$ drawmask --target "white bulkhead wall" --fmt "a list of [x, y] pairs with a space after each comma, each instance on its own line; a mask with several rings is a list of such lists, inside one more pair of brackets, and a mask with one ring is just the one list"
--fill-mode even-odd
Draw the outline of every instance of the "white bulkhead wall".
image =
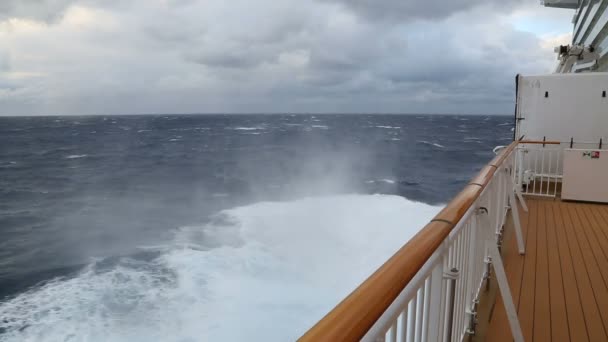
[[516, 134], [517, 140], [524, 134], [526, 139], [535, 140], [542, 140], [544, 136], [548, 140], [569, 142], [572, 137], [575, 143], [598, 143], [602, 138], [604, 146], [608, 146], [608, 73], [600, 72], [593, 73], [554, 74], [535, 76], [518, 76], [518, 87], [516, 115], [518, 119]]

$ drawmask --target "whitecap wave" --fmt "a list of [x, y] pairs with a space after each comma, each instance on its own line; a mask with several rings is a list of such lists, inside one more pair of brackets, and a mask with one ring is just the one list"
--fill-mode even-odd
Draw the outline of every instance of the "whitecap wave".
[[394, 184], [396, 183], [396, 181], [391, 179], [380, 179], [376, 180], [369, 180], [365, 182], [371, 184], [375, 183], [379, 183]]
[[422, 140], [421, 140], [417, 141], [417, 142], [427, 145], [433, 146], [439, 148], [444, 148], [446, 147], [442, 145], [437, 143], [434, 143]]
[[344, 195], [275, 203], [265, 202], [224, 211], [215, 216], [209, 224], [182, 228], [175, 232], [175, 239], [152, 260], [146, 261], [124, 258], [114, 266], [104, 268], [98, 263], [92, 264], [76, 276], [52, 281], [0, 304], [0, 341], [281, 341], [294, 340], [326, 313], [410, 238], [440, 209], [396, 196], [378, 195]]
[[255, 126], [257, 127], [230, 127], [225, 129], [228, 129], [240, 131], [249, 131], [262, 130], [266, 128], [262, 127], [259, 127]]
[[75, 159], [84, 158], [88, 156], [87, 154], [83, 154], [79, 155], [69, 155], [64, 158], [66, 159]]

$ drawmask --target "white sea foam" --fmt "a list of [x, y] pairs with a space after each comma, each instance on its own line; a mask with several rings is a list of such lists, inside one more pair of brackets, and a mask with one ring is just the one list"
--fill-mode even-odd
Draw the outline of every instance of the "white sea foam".
[[325, 125], [311, 125], [312, 128], [328, 129], [329, 129], [329, 127]]
[[482, 139], [477, 137], [466, 137], [463, 139], [465, 143], [482, 143]]
[[365, 182], [370, 184], [374, 183], [380, 183], [395, 184], [396, 182], [395, 180], [389, 179], [380, 179], [376, 180], [370, 180]]
[[383, 126], [379, 125], [381, 126], [374, 126], [377, 128], [392, 129], [399, 129], [402, 127], [394, 126]]
[[398, 196], [374, 195], [344, 195], [276, 203], [260, 203], [224, 211], [208, 225], [185, 227], [176, 231], [174, 241], [167, 246], [154, 249], [164, 251], [155, 260], [146, 262], [125, 259], [108, 270], [94, 263], [77, 276], [67, 279], [58, 279], [0, 304], [0, 332], [0, 341], [281, 341], [294, 340], [319, 319], [389, 257], [437, 212], [439, 208], [410, 201]]
[[84, 158], [88, 156], [87, 154], [83, 154], [79, 155], [69, 155], [64, 158], [68, 159], [75, 159]]
[[258, 130], [262, 130], [265, 128], [263, 127], [233, 127], [231, 128], [226, 128], [229, 129], [236, 130], [247, 131]]
[[442, 145], [437, 143], [432, 143], [427, 141], [421, 140], [417, 141], [417, 142], [428, 145], [434, 146], [438, 148], [444, 148], [446, 147]]

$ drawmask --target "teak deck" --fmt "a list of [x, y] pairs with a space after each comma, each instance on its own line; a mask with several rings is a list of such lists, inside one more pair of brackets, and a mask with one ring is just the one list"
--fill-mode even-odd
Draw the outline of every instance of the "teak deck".
[[[522, 229], [526, 246], [526, 254], [522, 256], [517, 253], [516, 242], [512, 235], [506, 238], [503, 250], [503, 258], [509, 283], [517, 310], [525, 341], [608, 341], [608, 205], [566, 202], [555, 199], [537, 199], [526, 197], [529, 210], [528, 214], [520, 209], [522, 217]], [[485, 340], [490, 341], [513, 341], [502, 300], [498, 294], [496, 302], [489, 319]]]

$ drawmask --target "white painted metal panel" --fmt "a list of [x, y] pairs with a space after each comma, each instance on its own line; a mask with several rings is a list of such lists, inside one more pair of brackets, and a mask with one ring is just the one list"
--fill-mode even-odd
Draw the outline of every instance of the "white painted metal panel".
[[608, 95], [604, 98], [603, 91], [608, 92], [608, 73], [595, 73], [561, 74], [553, 74], [537, 76], [519, 76], [517, 116], [518, 122], [516, 134], [518, 138], [525, 134], [527, 139], [538, 139], [557, 140], [568, 143], [572, 137], [575, 142], [599, 143], [600, 139], [607, 141], [608, 133]]
[[564, 149], [563, 163], [562, 198], [570, 200], [590, 201], [597, 202], [608, 202], [608, 150]]

